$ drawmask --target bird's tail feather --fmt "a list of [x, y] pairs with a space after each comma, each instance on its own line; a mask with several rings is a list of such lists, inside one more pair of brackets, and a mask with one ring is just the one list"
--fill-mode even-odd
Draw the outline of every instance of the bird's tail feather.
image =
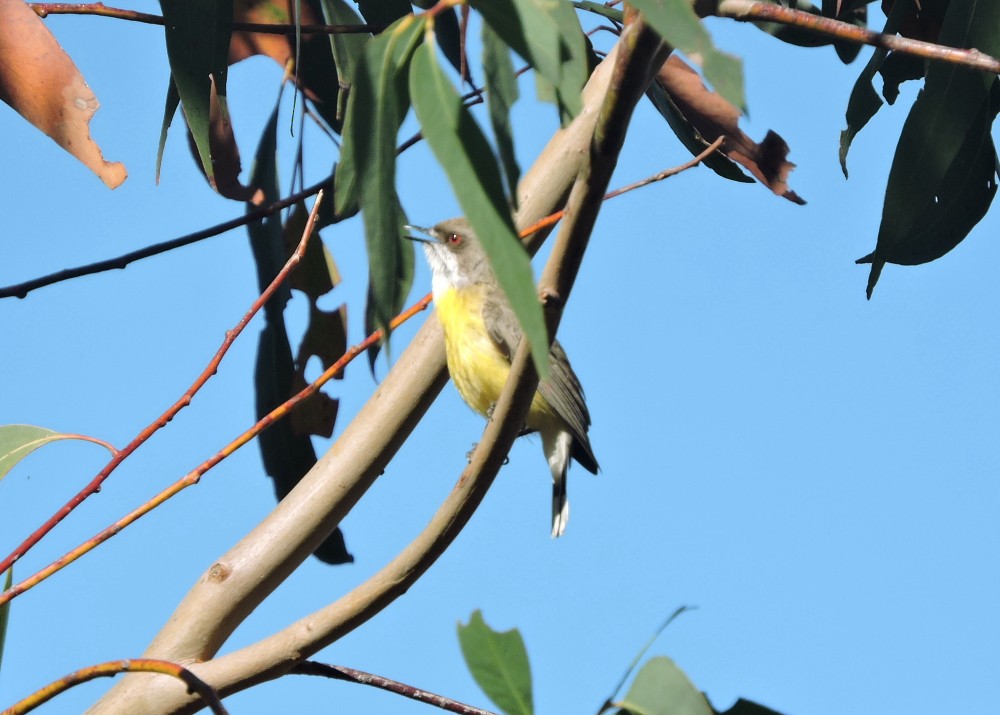
[[541, 434], [544, 452], [551, 470], [553, 482], [552, 511], [552, 538], [557, 538], [563, 535], [569, 518], [569, 505], [567, 495], [567, 475], [573, 438], [569, 431], [561, 431], [550, 433], [543, 430]]

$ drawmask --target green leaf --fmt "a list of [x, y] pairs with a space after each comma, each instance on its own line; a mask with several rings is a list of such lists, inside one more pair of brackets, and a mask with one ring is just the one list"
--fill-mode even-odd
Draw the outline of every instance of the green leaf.
[[92, 442], [108, 447], [108, 445], [97, 440], [83, 435], [59, 433], [49, 429], [30, 425], [15, 424], [0, 426], [0, 480], [4, 477], [15, 465], [35, 450], [45, 445], [59, 440], [74, 439]]
[[[847, 127], [841, 132], [839, 156], [845, 179], [848, 175], [846, 160], [853, 139], [882, 106], [882, 101], [872, 85], [872, 79], [886, 58], [888, 50], [877, 48], [860, 74], [853, 87], [846, 112]], [[882, 32], [889, 35], [895, 35], [903, 17], [912, 9], [912, 0], [899, 0], [893, 4]]]
[[226, 86], [228, 67], [228, 52], [232, 30], [233, 0], [205, 0], [197, 2], [182, 0], [160, 0], [165, 23], [165, 37], [172, 78], [178, 93], [185, 118], [193, 138], [206, 175], [214, 187], [214, 174], [210, 146], [209, 114], [213, 79], [223, 116], [227, 116], [226, 101]]
[[[935, 62], [928, 70], [924, 89], [918, 97], [904, 125], [890, 171], [875, 252], [861, 261], [873, 263], [866, 292], [870, 298], [885, 262], [910, 265], [934, 260], [962, 241], [991, 203], [996, 187], [992, 165], [996, 160], [992, 141], [988, 139], [989, 126], [997, 111], [988, 98], [997, 76]], [[1000, 7], [974, 0], [956, 0], [949, 5], [938, 41], [947, 46], [978, 49], [994, 56], [1000, 49]]]
[[342, 157], [336, 173], [335, 200], [338, 215], [348, 210], [355, 201], [359, 202], [363, 213], [369, 264], [369, 290], [366, 314], [372, 326], [383, 330], [388, 338], [391, 320], [401, 309], [412, 279], [413, 247], [403, 237], [406, 222], [395, 190], [396, 136], [409, 107], [407, 76], [414, 47], [422, 40], [426, 19], [407, 15], [378, 36], [369, 41], [357, 70], [354, 87], [349, 101]]
[[661, 656], [652, 659], [641, 669], [624, 700], [617, 704], [625, 711], [637, 715], [713, 715], [712, 709], [702, 694], [670, 658]]
[[168, 131], [180, 102], [180, 98], [175, 84], [171, 76], [168, 85], [168, 90], [166, 96], [164, 114], [158, 146], [155, 168], [155, 180], [157, 184], [159, 183], [162, 160], [164, 150]]
[[[11, 606], [11, 602], [9, 600], [0, 606], [0, 667], [2, 663]], [[13, 582], [13, 565], [6, 572], [6, 574], [2, 591], [6, 591], [10, 589]]]
[[507, 182], [509, 202], [516, 210], [517, 186], [520, 176], [520, 170], [515, 154], [510, 117], [510, 110], [519, 97], [517, 79], [511, 59], [508, 47], [490, 26], [484, 22], [482, 32], [483, 58], [489, 115], [504, 176]]
[[433, 46], [424, 44], [414, 54], [410, 76], [412, 101], [424, 136], [447, 175], [463, 212], [475, 229], [491, 261], [499, 282], [511, 304], [531, 347], [545, 346], [545, 350], [531, 350], [540, 378], [548, 373], [547, 333], [541, 305], [536, 295], [529, 256], [517, 236], [504, 194], [502, 178], [495, 158], [483, 133], [438, 64]]
[[632, 4], [640, 11], [647, 22], [670, 44], [700, 64], [707, 80], [720, 95], [746, 113], [746, 106], [743, 83], [742, 63], [740, 59], [716, 49], [707, 30], [695, 13], [690, 0], [638, 0]]
[[654, 632], [643, 646], [636, 654], [613, 691], [609, 701], [615, 698], [629, 677], [642, 659], [658, 638], [663, 632], [674, 620], [687, 611], [692, 610], [692, 607], [684, 606], [680, 606], [674, 610]]
[[479, 609], [471, 615], [468, 625], [458, 624], [458, 636], [464, 659], [474, 679], [494, 704], [507, 715], [533, 715], [532, 684], [527, 652], [522, 637], [516, 629], [503, 632], [494, 631], [485, 622]]
[[[359, 61], [368, 38], [364, 34], [354, 33], [333, 33], [328, 36], [336, 70], [339, 86], [336, 114], [336, 119], [342, 119], [350, 89], [353, 83], [356, 66]], [[362, 24], [361, 19], [345, 0], [321, 0], [325, 23], [343, 25]]]
[[556, 99], [564, 123], [582, 109], [582, 88], [589, 74], [587, 45], [578, 19], [571, 4], [549, 0], [470, 0], [470, 5], [480, 12], [487, 24], [516, 52], [534, 67], [539, 74], [555, 89]]

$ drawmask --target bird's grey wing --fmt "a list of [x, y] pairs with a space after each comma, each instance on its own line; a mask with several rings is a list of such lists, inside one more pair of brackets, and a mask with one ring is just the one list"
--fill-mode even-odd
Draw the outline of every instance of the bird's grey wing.
[[[597, 473], [598, 465], [591, 448], [587, 434], [591, 421], [584, 399], [583, 390], [559, 342], [555, 340], [550, 353], [549, 376], [539, 383], [539, 391], [549, 404], [567, 424], [574, 439], [572, 456], [591, 473]], [[505, 299], [485, 301], [483, 309], [483, 316], [487, 332], [500, 351], [510, 360], [522, 339], [523, 333], [515, 314]]]
[[590, 415], [585, 402], [582, 386], [573, 370], [565, 353], [557, 339], [552, 345], [549, 364], [549, 377], [539, 382], [539, 392], [567, 424], [574, 438], [572, 456], [585, 468], [592, 473], [597, 474], [598, 465], [589, 442], [588, 429], [591, 423]]
[[503, 294], [492, 297], [495, 299], [484, 301], [482, 314], [488, 335], [508, 361], [512, 359], [523, 336], [523, 332], [517, 318]]

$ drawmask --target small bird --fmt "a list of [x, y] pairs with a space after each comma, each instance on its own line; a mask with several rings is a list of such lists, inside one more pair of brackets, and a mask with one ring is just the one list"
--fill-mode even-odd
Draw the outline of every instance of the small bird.
[[[506, 382], [512, 359], [522, 338], [522, 329], [498, 281], [480, 241], [466, 218], [455, 218], [440, 223], [429, 229], [412, 226], [406, 227], [428, 235], [432, 240], [409, 237], [422, 242], [432, 273], [433, 296], [437, 314], [444, 330], [449, 372], [462, 398], [476, 412], [488, 417]], [[591, 421], [581, 386], [558, 340], [551, 346], [548, 377], [540, 381], [526, 419], [526, 430], [540, 432], [543, 449], [553, 478], [552, 517], [552, 538], [564, 534], [569, 513], [566, 486], [566, 477], [571, 457], [594, 475], [599, 468], [588, 438]]]

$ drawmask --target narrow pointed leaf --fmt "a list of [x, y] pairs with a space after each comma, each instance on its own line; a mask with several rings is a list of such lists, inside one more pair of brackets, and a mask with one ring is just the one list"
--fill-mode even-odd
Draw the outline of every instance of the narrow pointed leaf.
[[483, 58], [489, 115], [511, 204], [516, 210], [517, 192], [517, 185], [520, 178], [520, 170], [515, 154], [510, 116], [511, 108], [519, 97], [517, 79], [510, 56], [509, 48], [491, 27], [484, 23], [482, 32], [483, 50]]
[[362, 59], [358, 66], [344, 130], [343, 152], [336, 176], [335, 199], [338, 214], [350, 209], [355, 201], [359, 203], [363, 213], [366, 243], [369, 261], [369, 290], [366, 314], [371, 326], [384, 330], [388, 338], [391, 319], [400, 311], [412, 278], [413, 247], [403, 239], [405, 220], [395, 189], [396, 141], [399, 128], [409, 108], [407, 75], [414, 48], [422, 39], [425, 20], [408, 15], [368, 42]]
[[[846, 160], [849, 150], [854, 138], [882, 106], [882, 101], [872, 85], [872, 80], [886, 58], [888, 51], [877, 47], [872, 56], [858, 77], [852, 90], [846, 112], [847, 127], [841, 132], [839, 157], [845, 179], [848, 175]], [[897, 0], [890, 11], [883, 29], [884, 34], [892, 35], [896, 33], [902, 18], [912, 9], [911, 0]]]
[[172, 78], [178, 93], [186, 122], [190, 130], [206, 175], [214, 186], [214, 174], [210, 144], [210, 103], [213, 84], [225, 115], [229, 41], [232, 33], [233, 0], [205, 0], [201, 2], [188, 2], [184, 0], [160, 0], [165, 22], [165, 37]]
[[618, 704], [623, 711], [635, 715], [713, 715], [713, 711], [704, 696], [670, 658], [661, 656], [649, 660], [638, 673], [626, 697]]
[[481, 611], [477, 610], [471, 616], [468, 625], [458, 624], [458, 636], [464, 659], [474, 679], [494, 704], [506, 715], [533, 715], [533, 701], [530, 669], [527, 652], [522, 637], [516, 629], [502, 632], [494, 631], [485, 623]]
[[716, 49], [708, 32], [696, 14], [689, 0], [638, 0], [632, 3], [642, 14], [645, 19], [669, 44], [683, 52], [690, 58], [700, 63], [705, 77], [715, 90], [731, 103], [746, 113], [746, 105], [743, 82], [742, 60]]
[[517, 236], [505, 197], [499, 168], [486, 138], [438, 63], [433, 47], [425, 44], [418, 48], [413, 57], [410, 79], [412, 100], [426, 140], [448, 177], [462, 210], [480, 237], [495, 270], [499, 282], [509, 300], [531, 347], [546, 346], [545, 350], [533, 350], [533, 358], [540, 377], [547, 375], [547, 334], [542, 309], [535, 290], [529, 256]]
[[[342, 119], [350, 88], [353, 83], [356, 66], [362, 55], [367, 39], [366, 35], [355, 33], [333, 33], [328, 36], [336, 70], [340, 89], [338, 95], [337, 118]], [[361, 19], [345, 0], [322, 0], [322, 7], [325, 21], [329, 24], [349, 25], [362, 23]]]
[[[869, 298], [885, 263], [912, 264], [933, 260], [952, 248], [965, 237], [990, 204], [996, 189], [992, 171], [987, 179], [988, 160], [996, 158], [992, 143], [985, 140], [997, 107], [991, 105], [989, 96], [997, 76], [935, 62], [928, 70], [924, 89], [918, 97], [903, 127], [890, 171], [876, 249], [870, 257], [872, 266], [867, 289]], [[943, 45], [965, 48], [974, 47], [993, 56], [1000, 50], [1000, 7], [974, 0], [954, 0], [949, 6], [939, 38]], [[933, 231], [928, 233], [928, 218], [933, 218]], [[954, 209], [963, 203], [963, 210]]]
[[481, 13], [484, 19], [509, 46], [530, 64], [555, 89], [555, 96], [564, 122], [578, 113], [582, 107], [582, 88], [589, 74], [587, 46], [578, 18], [569, 3], [546, 0], [471, 0], [470, 4]]

